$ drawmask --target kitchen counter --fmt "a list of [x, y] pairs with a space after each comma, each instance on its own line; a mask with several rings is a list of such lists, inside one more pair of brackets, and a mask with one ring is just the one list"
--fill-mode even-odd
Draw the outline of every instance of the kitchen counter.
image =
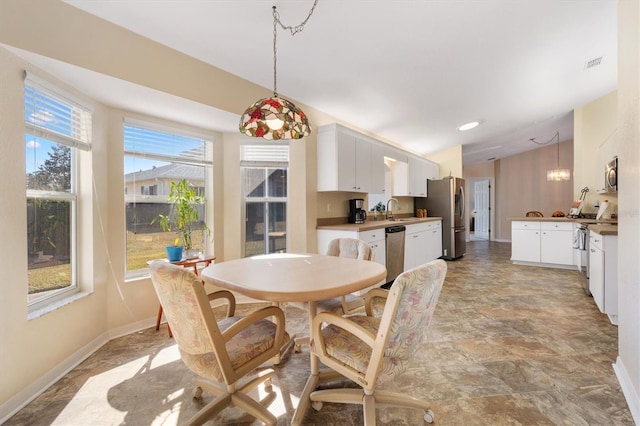
[[618, 227], [619, 226], [615, 225], [603, 224], [605, 225], [590, 225], [588, 226], [589, 230], [599, 234], [602, 235], [612, 235], [617, 236], [618, 234]]
[[399, 217], [394, 220], [377, 220], [379, 221], [368, 220], [364, 223], [359, 224], [349, 223], [342, 223], [322, 225], [318, 225], [316, 229], [321, 230], [333, 230], [354, 231], [358, 232], [385, 228], [390, 226], [407, 225], [435, 221], [441, 221], [442, 217], [435, 217], [419, 218], [413, 217], [409, 218]]
[[608, 224], [617, 225], [618, 222], [617, 219], [597, 219], [579, 218], [557, 217], [512, 217], [507, 220], [514, 221], [520, 221], [543, 222], [573, 222], [591, 224]]

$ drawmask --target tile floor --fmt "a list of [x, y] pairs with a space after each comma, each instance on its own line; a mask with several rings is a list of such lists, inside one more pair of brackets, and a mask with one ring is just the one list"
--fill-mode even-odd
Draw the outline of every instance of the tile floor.
[[[464, 259], [448, 262], [449, 270], [429, 332], [430, 339], [407, 373], [387, 387], [431, 400], [438, 425], [634, 425], [612, 367], [617, 355], [617, 330], [582, 291], [580, 274], [575, 271], [519, 266], [509, 263], [510, 244], [482, 241], [470, 242]], [[163, 327], [159, 332], [149, 329], [111, 341], [8, 421], [5, 425], [171, 425], [184, 423], [200, 406], [190, 398], [194, 376], [182, 364], [175, 344]], [[308, 352], [305, 348], [302, 353], [292, 355], [276, 372], [274, 383], [276, 397], [270, 406], [280, 425], [289, 424], [308, 371]], [[308, 410], [305, 425], [362, 425], [361, 406], [326, 404], [320, 412]], [[422, 425], [421, 413], [417, 410], [386, 408], [377, 411], [379, 424], [402, 425]], [[224, 425], [259, 424], [236, 409], [227, 409], [207, 424]], [[290, 333], [306, 332], [305, 311], [285, 306]], [[204, 403], [210, 401], [211, 396], [205, 394]]]

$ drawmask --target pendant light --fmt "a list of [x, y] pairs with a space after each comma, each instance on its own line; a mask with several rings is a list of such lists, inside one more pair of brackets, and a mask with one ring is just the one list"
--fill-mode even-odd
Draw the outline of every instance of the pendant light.
[[557, 166], [555, 169], [551, 169], [547, 170], [547, 181], [563, 181], [570, 180], [571, 173], [569, 169], [561, 169], [559, 159], [559, 143], [560, 143], [558, 130], [551, 139], [546, 142], [537, 142], [534, 138], [530, 138], [531, 141], [539, 145], [546, 145], [556, 140], [557, 144]]
[[283, 25], [276, 10], [276, 6], [272, 6], [273, 24], [273, 76], [274, 92], [272, 97], [260, 99], [245, 110], [241, 117], [239, 128], [240, 132], [250, 137], [259, 137], [270, 140], [293, 139], [299, 139], [309, 135], [311, 129], [306, 114], [292, 102], [278, 95], [277, 90], [277, 50], [276, 46], [277, 36], [277, 26], [280, 25], [282, 29], [289, 29], [292, 36], [303, 30], [304, 26], [314, 11], [318, 0], [315, 1], [306, 19], [300, 24], [294, 27]]

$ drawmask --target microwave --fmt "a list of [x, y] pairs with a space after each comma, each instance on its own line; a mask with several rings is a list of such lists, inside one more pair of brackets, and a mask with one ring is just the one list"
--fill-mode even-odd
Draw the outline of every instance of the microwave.
[[606, 165], [605, 170], [605, 192], [618, 192], [618, 182], [617, 184], [618, 176], [618, 158], [616, 157], [610, 162]]

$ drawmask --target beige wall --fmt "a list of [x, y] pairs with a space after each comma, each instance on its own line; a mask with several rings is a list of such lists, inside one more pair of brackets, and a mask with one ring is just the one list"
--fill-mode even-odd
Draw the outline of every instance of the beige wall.
[[[546, 146], [495, 161], [495, 205], [496, 209], [495, 218], [496, 222], [494, 235], [497, 240], [504, 241], [511, 241], [511, 222], [508, 218], [517, 217], [523, 217], [527, 211], [540, 211], [547, 217], [557, 210], [567, 213], [570, 209], [573, 198], [573, 181], [547, 182], [546, 177], [546, 169], [551, 168], [556, 168], [558, 155], [557, 150], [557, 143]], [[560, 168], [573, 169], [573, 141], [560, 142]]]
[[619, 305], [618, 347], [618, 359], [614, 367], [636, 424], [640, 424], [640, 257], [640, 174], [640, 43], [640, 5], [638, 0], [621, 0], [618, 4], [618, 79], [619, 83], [617, 108], [619, 113], [617, 121], [620, 159], [619, 220], [618, 253], [618, 283]]
[[582, 106], [575, 108], [574, 113], [574, 139], [578, 148], [574, 150], [574, 197], [578, 198], [583, 187], [589, 188], [584, 204], [583, 211], [591, 213], [598, 211], [594, 206], [604, 199], [608, 200], [612, 211], [617, 211], [617, 197], [610, 195], [601, 195], [596, 192], [603, 187], [604, 175], [604, 167], [599, 161], [599, 151], [604, 143], [613, 144], [619, 139], [616, 131], [618, 126], [618, 117], [617, 92], [614, 91]]
[[427, 155], [426, 158], [438, 164], [439, 168], [440, 177], [452, 176], [457, 177], [463, 177], [462, 145], [460, 145], [455, 147]]

